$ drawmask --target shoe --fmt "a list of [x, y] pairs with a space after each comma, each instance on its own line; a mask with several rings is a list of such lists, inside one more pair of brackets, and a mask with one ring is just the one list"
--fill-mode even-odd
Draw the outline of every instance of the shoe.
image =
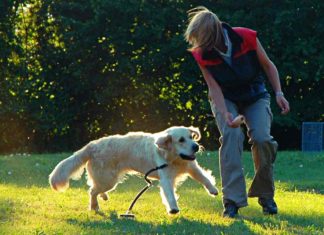
[[263, 209], [263, 213], [266, 215], [273, 215], [278, 213], [278, 210], [277, 205], [273, 198], [260, 198], [259, 197], [258, 202], [262, 207]]
[[238, 209], [239, 209], [234, 202], [230, 201], [225, 204], [223, 213], [223, 217], [228, 218], [234, 218], [238, 213]]

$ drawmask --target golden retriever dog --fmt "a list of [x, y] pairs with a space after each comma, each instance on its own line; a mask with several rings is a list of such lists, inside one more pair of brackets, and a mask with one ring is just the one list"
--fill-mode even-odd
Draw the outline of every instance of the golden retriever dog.
[[148, 177], [154, 180], [160, 180], [160, 193], [168, 213], [175, 214], [179, 212], [179, 208], [177, 204], [177, 198], [175, 193], [177, 185], [185, 180], [188, 176], [202, 184], [211, 195], [217, 195], [218, 191], [215, 186], [215, 180], [210, 171], [207, 171], [200, 167], [196, 159], [195, 154], [199, 151], [200, 146], [197, 142], [201, 137], [199, 129], [194, 127], [180, 127], [171, 127], [161, 132], [157, 133], [131, 132], [125, 135], [114, 135], [102, 138], [92, 141], [68, 158], [61, 161], [55, 168], [49, 177], [50, 184], [53, 189], [59, 191], [63, 191], [69, 187], [69, 178], [76, 179], [80, 178], [85, 168], [87, 169], [90, 199], [90, 209], [98, 211], [99, 207], [97, 198], [98, 194], [104, 201], [108, 199], [107, 192], [112, 191], [122, 180], [125, 174], [131, 174], [136, 173], [144, 174], [150, 170], [164, 164], [169, 166], [152, 172]]

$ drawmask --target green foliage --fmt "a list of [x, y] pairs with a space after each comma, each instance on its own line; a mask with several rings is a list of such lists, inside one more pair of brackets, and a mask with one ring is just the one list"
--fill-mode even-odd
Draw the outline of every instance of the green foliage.
[[[307, 1], [271, 0], [259, 1], [252, 0], [246, 1], [174, 1], [158, 0], [154, 1], [120, 0], [115, 1], [95, 0], [68, 1], [40, 0], [11, 1], [7, 0], [0, 3], [0, 133], [0, 151], [10, 151], [24, 148], [34, 151], [58, 151], [75, 149], [89, 140], [106, 134], [123, 133], [134, 130], [159, 131], [171, 125], [190, 125], [199, 126], [204, 134], [203, 141], [207, 147], [212, 148], [215, 142], [216, 129], [213, 118], [209, 118], [210, 110], [207, 98], [207, 90], [198, 68], [190, 54], [186, 50], [188, 46], [183, 39], [183, 34], [187, 21], [186, 11], [195, 6], [204, 5], [217, 13], [221, 19], [228, 22], [232, 25], [249, 27], [258, 31], [260, 40], [271, 58], [277, 66], [281, 75], [283, 88], [292, 108], [291, 114], [285, 118], [278, 115], [279, 111], [272, 101], [275, 115], [274, 129], [277, 133], [284, 126], [295, 132], [299, 129], [301, 121], [323, 121], [323, 67], [323, 46], [321, 42], [324, 30], [323, 21], [320, 14], [323, 10], [323, 1], [317, 0]], [[292, 147], [296, 148], [299, 140], [297, 136]]]

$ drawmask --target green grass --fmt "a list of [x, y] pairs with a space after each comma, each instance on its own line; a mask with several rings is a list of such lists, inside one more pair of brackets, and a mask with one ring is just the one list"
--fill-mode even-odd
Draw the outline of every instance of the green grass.
[[[136, 215], [136, 220], [119, 219], [118, 215], [126, 211], [134, 197], [145, 184], [143, 179], [136, 177], [131, 177], [110, 194], [109, 202], [99, 201], [102, 213], [97, 214], [88, 210], [88, 201], [87, 188], [84, 177], [79, 181], [72, 181], [71, 186], [65, 193], [57, 193], [51, 190], [48, 184], [48, 176], [52, 169], [61, 159], [65, 158], [70, 154], [14, 155], [0, 156], [0, 234], [308, 234], [324, 234], [324, 154], [306, 154], [298, 152], [280, 152], [277, 157], [275, 170], [276, 186], [276, 199], [280, 212], [277, 216], [264, 216], [257, 203], [257, 199], [249, 199], [249, 206], [240, 210], [240, 216], [236, 219], [225, 219], [221, 217], [222, 209], [221, 196], [210, 197], [201, 185], [189, 179], [178, 189], [179, 198], [180, 214], [175, 216], [167, 215], [160, 198], [158, 188], [154, 186], [140, 198], [133, 210]], [[201, 165], [212, 170], [217, 180], [218, 189], [220, 187], [218, 164], [218, 156], [216, 152], [207, 152], [197, 158]], [[244, 153], [244, 165], [248, 187], [253, 175], [253, 164], [249, 153]]]

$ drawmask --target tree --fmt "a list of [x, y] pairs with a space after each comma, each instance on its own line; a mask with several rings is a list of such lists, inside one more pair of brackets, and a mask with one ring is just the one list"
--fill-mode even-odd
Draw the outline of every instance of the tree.
[[[272, 101], [275, 116], [273, 131], [284, 147], [297, 148], [299, 139], [298, 133], [302, 120], [323, 121], [323, 66], [323, 47], [321, 42], [324, 26], [320, 14], [323, 10], [323, 2], [318, 0], [296, 2], [287, 0], [243, 1], [176, 1], [156, 0], [152, 1], [122, 0], [111, 1], [99, 0], [82, 1], [26, 0], [22, 1], [2, 1], [0, 7], [0, 76], [1, 93], [0, 102], [1, 135], [0, 152], [25, 149], [35, 151], [54, 151], [73, 150], [92, 139], [105, 135], [138, 130], [156, 132], [173, 125], [190, 125], [199, 126], [203, 132], [203, 142], [207, 148], [215, 148], [217, 133], [214, 120], [211, 116], [207, 95], [207, 89], [198, 67], [187, 49], [183, 36], [187, 20], [186, 11], [198, 5], [204, 5], [217, 13], [221, 19], [228, 22], [232, 25], [252, 28], [258, 31], [258, 36], [270, 57], [278, 67], [286, 96], [291, 103], [292, 113], [286, 117], [279, 116], [279, 111]], [[290, 133], [295, 134], [285, 141]]]

